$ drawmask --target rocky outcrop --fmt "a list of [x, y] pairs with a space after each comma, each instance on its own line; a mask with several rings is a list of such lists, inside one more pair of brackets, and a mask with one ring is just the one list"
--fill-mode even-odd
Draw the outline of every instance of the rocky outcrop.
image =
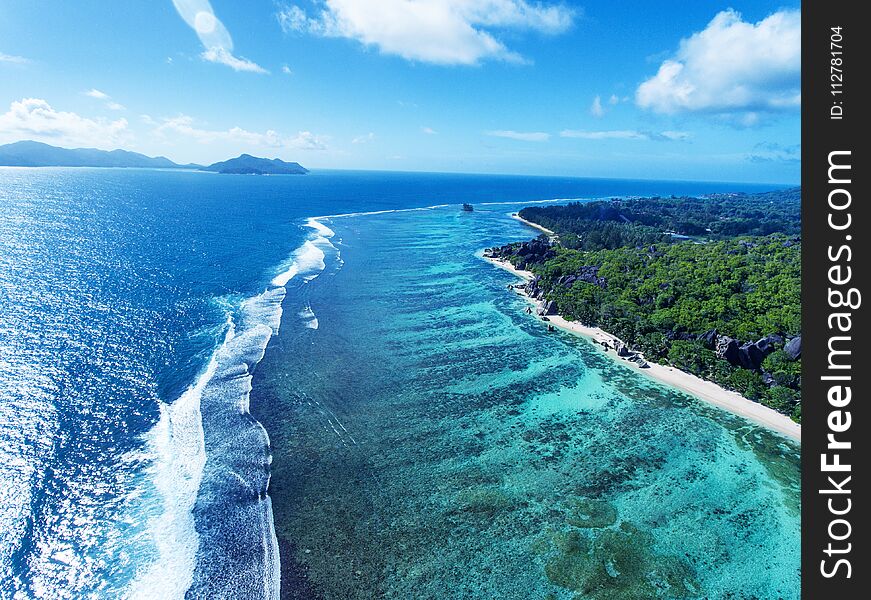
[[546, 239], [535, 239], [527, 242], [516, 243], [498, 247], [490, 248], [485, 251], [485, 256], [504, 260], [508, 260], [514, 263], [518, 269], [525, 270], [530, 266], [547, 260], [555, 256], [555, 252], [550, 241]]
[[607, 285], [606, 278], [598, 276], [599, 267], [592, 265], [584, 265], [577, 273], [562, 276], [555, 282], [559, 285], [569, 288], [577, 281], [592, 284], [604, 289]]
[[[486, 249], [484, 256], [511, 261], [518, 269], [527, 270], [532, 266], [554, 257], [556, 253], [550, 240], [543, 238], [538, 238], [533, 240]], [[599, 276], [599, 267], [594, 265], [584, 265], [575, 273], [561, 276], [553, 283], [568, 288], [578, 281], [595, 285], [604, 289], [608, 284], [604, 277]]]
[[770, 334], [757, 341], [755, 345], [767, 356], [783, 343], [784, 339], [782, 336], [775, 334]]
[[739, 346], [737, 340], [727, 336], [718, 336], [716, 344], [716, 354], [719, 358], [727, 360], [731, 365], [736, 366], [739, 364]]
[[[718, 357], [726, 360], [732, 365], [752, 370], [759, 371], [765, 358], [777, 348], [783, 341], [782, 336], [772, 334], [753, 342], [748, 342], [741, 344], [733, 338], [726, 336], [716, 336], [716, 353]], [[708, 332], [699, 337], [700, 341], [710, 339], [712, 332]]]
[[712, 329], [698, 336], [697, 339], [704, 344], [707, 348], [711, 349], [715, 348], [717, 339], [717, 333], [716, 329]]
[[541, 299], [544, 295], [544, 291], [539, 284], [540, 280], [540, 276], [535, 276], [524, 285], [523, 288], [524, 292], [531, 298], [537, 299]]
[[740, 346], [738, 354], [738, 361], [743, 368], [753, 370], [759, 370], [764, 359], [765, 355], [755, 343], [748, 342]]
[[543, 316], [547, 316], [554, 315], [558, 314], [556, 303], [552, 300], [542, 302], [537, 311], [538, 315]]
[[785, 344], [784, 350], [788, 356], [792, 360], [796, 360], [801, 357], [801, 335], [791, 339]]

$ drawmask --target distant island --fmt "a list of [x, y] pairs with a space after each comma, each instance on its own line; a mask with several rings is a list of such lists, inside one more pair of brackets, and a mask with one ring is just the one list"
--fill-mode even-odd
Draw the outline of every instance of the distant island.
[[110, 151], [88, 148], [68, 149], [34, 141], [21, 141], [0, 146], [0, 166], [29, 167], [80, 167], [190, 169], [229, 174], [304, 174], [309, 171], [295, 162], [285, 162], [279, 159], [266, 159], [243, 154], [238, 157], [206, 166], [192, 163], [188, 164], [178, 164], [163, 156], [151, 157], [138, 153], [118, 149]]
[[201, 167], [200, 170], [228, 174], [282, 174], [286, 175], [305, 174], [309, 171], [295, 162], [286, 162], [279, 159], [268, 159], [256, 157], [242, 153], [239, 157], [215, 163], [206, 167]]
[[199, 164], [180, 165], [163, 156], [151, 157], [138, 153], [118, 149], [110, 151], [88, 148], [67, 149], [33, 141], [22, 141], [0, 146], [0, 166], [37, 167], [55, 166], [72, 167], [93, 167], [174, 168], [200, 168]]

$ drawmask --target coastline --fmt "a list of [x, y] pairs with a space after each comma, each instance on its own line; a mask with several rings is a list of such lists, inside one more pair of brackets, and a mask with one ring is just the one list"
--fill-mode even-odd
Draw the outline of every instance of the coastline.
[[[673, 387], [690, 395], [783, 435], [801, 444], [801, 427], [787, 416], [761, 404], [745, 398], [736, 392], [728, 390], [716, 384], [675, 368], [648, 361], [649, 368], [636, 370], [659, 382]], [[589, 327], [576, 322], [570, 321], [559, 315], [548, 315], [549, 323], [561, 329], [593, 340], [601, 350], [619, 362], [616, 351], [599, 346], [603, 341], [613, 347], [620, 341], [617, 337], [597, 327]], [[488, 262], [525, 280], [530, 280], [533, 276], [532, 272], [518, 269], [508, 262], [485, 256], [481, 256]], [[512, 217], [541, 230], [548, 232], [545, 228], [527, 222], [513, 214]], [[520, 290], [516, 291], [529, 301], [535, 301]]]
[[556, 238], [557, 236], [555, 232], [542, 226], [538, 224], [524, 219], [520, 217], [518, 213], [512, 213], [511, 218], [516, 220], [528, 226], [543, 232], [548, 235], [552, 238]]

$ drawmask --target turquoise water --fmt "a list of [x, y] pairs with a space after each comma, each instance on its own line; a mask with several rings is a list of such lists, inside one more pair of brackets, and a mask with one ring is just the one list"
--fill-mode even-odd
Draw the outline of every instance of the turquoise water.
[[[310, 598], [605, 597], [637, 598], [680, 590], [698, 597], [796, 597], [798, 449], [769, 434], [658, 386], [611, 362], [582, 340], [544, 332], [505, 288], [511, 277], [474, 256], [481, 248], [536, 234], [505, 215], [531, 201], [616, 195], [688, 194], [763, 189], [732, 184], [462, 175], [318, 172], [302, 177], [226, 176], [186, 171], [1, 168], [0, 173], [0, 598]], [[385, 211], [448, 204], [442, 208], [311, 221], [315, 215]], [[461, 202], [475, 203], [474, 214], [460, 214]]]
[[648, 379], [605, 356], [589, 342], [567, 333], [550, 333], [524, 310], [524, 301], [505, 288], [515, 278], [475, 256], [482, 247], [535, 236], [534, 231], [509, 218], [512, 205], [478, 205], [474, 213], [462, 213], [455, 207], [324, 220], [341, 255], [299, 297], [318, 316], [318, 329], [298, 328], [280, 336], [266, 357], [252, 397], [254, 412], [271, 433], [274, 458], [271, 489], [282, 556], [283, 596], [303, 598], [799, 598], [799, 448], [784, 439]]

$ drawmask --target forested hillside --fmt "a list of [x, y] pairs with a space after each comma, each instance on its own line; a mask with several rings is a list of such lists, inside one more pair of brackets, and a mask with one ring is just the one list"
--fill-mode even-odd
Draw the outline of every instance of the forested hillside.
[[680, 197], [598, 201], [546, 207], [537, 206], [524, 208], [519, 213], [522, 218], [552, 230], [558, 234], [563, 247], [590, 250], [681, 240], [685, 237], [707, 239], [726, 239], [738, 236], [761, 236], [777, 233], [800, 235], [800, 189], [795, 189], [751, 195], [741, 194], [718, 195], [702, 198]]
[[554, 207], [522, 209], [522, 217], [558, 232], [558, 242], [541, 239], [489, 250], [491, 255], [503, 258], [537, 275], [528, 289], [538, 298], [550, 302], [562, 316], [612, 332], [650, 359], [694, 373], [800, 420], [801, 325], [800, 318], [800, 190], [754, 195], [729, 195], [705, 199], [659, 198], [601, 202]]

